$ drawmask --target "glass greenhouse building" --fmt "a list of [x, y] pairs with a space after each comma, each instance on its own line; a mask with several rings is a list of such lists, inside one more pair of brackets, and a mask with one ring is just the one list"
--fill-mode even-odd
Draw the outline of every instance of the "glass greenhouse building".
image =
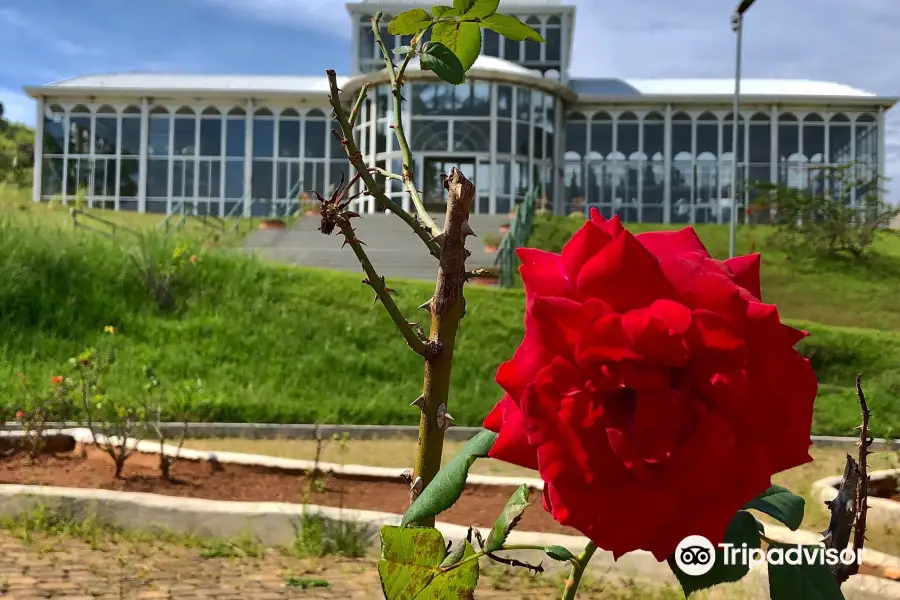
[[[505, 214], [526, 191], [539, 184], [544, 206], [562, 214], [595, 206], [608, 216], [616, 212], [626, 221], [703, 223], [728, 221], [731, 205], [733, 79], [622, 79], [569, 77], [576, 9], [557, 0], [504, 0], [501, 7], [539, 30], [548, 43], [513, 42], [485, 30], [482, 53], [463, 86], [453, 87], [412, 65], [408, 76], [406, 129], [416, 160], [417, 185], [435, 210], [444, 200], [438, 174], [456, 165], [475, 181], [479, 195], [473, 211]], [[181, 205], [202, 215], [265, 214], [291, 210], [305, 191], [330, 192], [348, 166], [342, 147], [332, 136], [326, 77], [152, 73], [111, 73], [82, 76], [24, 90], [37, 102], [37, 136], [34, 200], [71, 199], [81, 192], [92, 206], [165, 213]], [[804, 80], [744, 80], [738, 142], [739, 181], [778, 181], [796, 187], [824, 188], [828, 183], [810, 175], [810, 166], [859, 162], [883, 174], [885, 114], [897, 100], [836, 83]], [[368, 21], [377, 10], [394, 15], [422, 2], [370, 0], [347, 5], [352, 31], [353, 73], [338, 81], [349, 103], [366, 81], [372, 85], [355, 130], [367, 163], [399, 173], [401, 156], [390, 126], [393, 118], [387, 78]], [[409, 200], [396, 181], [384, 181], [389, 193], [409, 209]], [[371, 198], [361, 198], [359, 210], [377, 211]], [[386, 34], [387, 44], [404, 45], [407, 37]], [[855, 203], [864, 190], [846, 190], [846, 202]], [[739, 205], [748, 199], [742, 190]]]

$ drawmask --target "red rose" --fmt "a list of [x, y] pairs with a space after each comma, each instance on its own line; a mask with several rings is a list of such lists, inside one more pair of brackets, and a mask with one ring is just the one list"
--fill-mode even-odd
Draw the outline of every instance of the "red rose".
[[23, 419], [25, 415], [23, 411], [20, 410], [15, 413], [15, 418], [18, 420]]
[[54, 386], [62, 384], [64, 379], [62, 376], [52, 376], [51, 378], [51, 382]]
[[813, 404], [818, 386], [810, 363], [792, 347], [807, 334], [782, 324], [775, 306], [760, 302], [759, 254], [720, 261], [712, 259], [692, 228], [634, 235], [624, 230], [617, 217], [607, 221], [593, 209], [590, 219], [557, 254], [534, 249], [519, 249], [526, 294], [525, 337], [512, 359], [500, 366], [496, 379], [506, 393], [483, 424], [499, 434], [490, 457], [538, 470], [544, 482], [543, 506], [559, 523], [575, 528], [617, 557], [637, 549], [650, 550], [658, 560], [666, 559], [685, 536], [701, 535], [719, 544], [734, 513], [769, 486], [771, 474], [808, 462]]

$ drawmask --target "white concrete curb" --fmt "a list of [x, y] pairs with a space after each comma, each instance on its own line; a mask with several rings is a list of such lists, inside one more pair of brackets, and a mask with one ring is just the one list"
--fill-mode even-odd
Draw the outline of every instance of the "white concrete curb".
[[[867, 524], [900, 527], [900, 503], [884, 498], [868, 497]], [[837, 494], [841, 480], [841, 476], [833, 476], [813, 482], [812, 491], [813, 496], [823, 502], [827, 502], [833, 499]], [[887, 479], [896, 479], [900, 482], [900, 469], [887, 469], [869, 472], [870, 480], [875, 481]]]
[[[316, 433], [327, 438], [333, 435], [349, 434], [352, 439], [361, 440], [386, 439], [416, 439], [419, 430], [416, 426], [370, 425], [338, 425], [243, 423], [212, 423], [194, 422], [187, 425], [191, 435], [197, 437], [267, 439], [315, 439]], [[811, 436], [814, 447], [842, 447], [855, 445], [859, 439], [855, 437], [823, 436]], [[466, 441], [481, 431], [481, 427], [454, 427], [446, 431], [445, 438], [454, 441]], [[875, 438], [872, 448], [877, 450], [888, 449], [900, 450], [900, 440], [890, 440]], [[180, 423], [161, 423], [160, 428], [169, 435], [177, 435], [184, 426]], [[79, 428], [82, 424], [75, 422], [68, 422], [63, 424], [53, 423], [47, 427]], [[21, 430], [22, 424], [18, 422], [8, 422], [2, 427], [10, 431]]]
[[[184, 534], [229, 539], [250, 535], [265, 546], [287, 546], [293, 542], [304, 515], [316, 515], [330, 522], [353, 523], [368, 527], [370, 540], [374, 543], [380, 526], [400, 523], [400, 515], [381, 512], [284, 503], [219, 501], [141, 493], [59, 487], [0, 484], [0, 516], [11, 517], [40, 505], [77, 517], [95, 516], [122, 528], [155, 532], [168, 531]], [[635, 551], [614, 561], [611, 553], [599, 551], [591, 562], [591, 568], [604, 571], [608, 575], [673, 585], [677, 583], [666, 562], [658, 562], [649, 552]], [[310, 470], [316, 463], [310, 461], [225, 452], [210, 452], [182, 449], [181, 456], [186, 459], [205, 460], [213, 458], [223, 463], [265, 466], [285, 469]], [[843, 586], [847, 598], [900, 598], [900, 583], [869, 576], [856, 576]], [[528, 545], [559, 545], [579, 553], [588, 541], [584, 537], [513, 530], [509, 538], [509, 544]], [[381, 479], [397, 479], [404, 470], [362, 466], [319, 463], [318, 468], [324, 472]], [[792, 532], [786, 528], [765, 525], [767, 536], [789, 543], [819, 543], [821, 536], [811, 532]], [[539, 491], [543, 486], [539, 479], [528, 479], [470, 475], [469, 482], [482, 485], [516, 486], [526, 483]], [[440, 522], [436, 525], [447, 540], [458, 541], [466, 536], [469, 527]], [[866, 563], [878, 566], [900, 566], [900, 558], [866, 550]], [[743, 582], [766, 590], [764, 566], [754, 570]], [[90, 430], [81, 428], [58, 431], [71, 435], [79, 442], [91, 443], [93, 439]], [[140, 452], [159, 453], [159, 443], [142, 441], [136, 446]], [[516, 552], [524, 558], [535, 561], [542, 560], [539, 552]], [[566, 566], [544, 558], [545, 567]], [[163, 451], [168, 455], [174, 454], [176, 448], [167, 445]], [[490, 529], [480, 528], [485, 537]]]

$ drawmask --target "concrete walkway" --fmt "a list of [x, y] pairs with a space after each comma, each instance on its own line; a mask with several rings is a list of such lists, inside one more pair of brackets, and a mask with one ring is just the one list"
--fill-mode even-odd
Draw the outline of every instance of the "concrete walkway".
[[[294, 265], [354, 272], [362, 272], [359, 263], [349, 246], [342, 249], [342, 235], [325, 236], [318, 231], [319, 219], [315, 217], [302, 217], [291, 230], [256, 230], [247, 237], [245, 245], [246, 250], [258, 252], [262, 257]], [[374, 214], [355, 220], [357, 235], [366, 245], [366, 251], [378, 271], [387, 278], [434, 279], [437, 268], [436, 260], [430, 256], [421, 241], [404, 222], [394, 215]], [[509, 219], [504, 215], [472, 215], [470, 223], [478, 237], [469, 239], [467, 246], [472, 254], [467, 263], [468, 268], [492, 267], [496, 255], [484, 253], [484, 235], [491, 234], [499, 237], [498, 228]], [[443, 215], [432, 215], [440, 226], [443, 220]]]

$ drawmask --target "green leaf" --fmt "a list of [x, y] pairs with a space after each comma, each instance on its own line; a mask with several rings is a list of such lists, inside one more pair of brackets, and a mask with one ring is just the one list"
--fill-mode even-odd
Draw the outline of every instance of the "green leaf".
[[463, 558], [467, 549], [470, 545], [467, 540], [466, 540], [447, 554], [440, 566], [443, 567], [447, 567], [458, 564]]
[[526, 484], [522, 484], [511, 496], [504, 507], [501, 513], [495, 522], [491, 531], [488, 536], [484, 550], [491, 553], [495, 552], [501, 549], [507, 539], [509, 532], [513, 530], [523, 515], [525, 510], [529, 505], [529, 489]]
[[[668, 559], [669, 566], [679, 581], [686, 597], [697, 591], [709, 588], [721, 583], [740, 581], [749, 571], [749, 565], [740, 562], [736, 564], [729, 558], [726, 565], [725, 549], [717, 546], [712, 570], [702, 575], [693, 576], [685, 573], [679, 569], [675, 561], [674, 555]], [[749, 548], [760, 548], [760, 537], [757, 526], [757, 521], [752, 514], [742, 510], [738, 511], [728, 526], [723, 543], [733, 545], [739, 549], [744, 543]]]
[[511, 16], [499, 14], [493, 14], [481, 20], [481, 25], [513, 41], [525, 41], [527, 40], [545, 43], [545, 39], [535, 30], [518, 19]]
[[[445, 544], [443, 537], [438, 530], [431, 528], [402, 528], [388, 526], [381, 528], [381, 558], [379, 562], [379, 572], [383, 594], [387, 600], [444, 600], [473, 599], [479, 575], [477, 560], [470, 560], [451, 570], [443, 571], [441, 566], [446, 557]], [[460, 560], [466, 560], [476, 554], [469, 542], [465, 540]]]
[[804, 514], [805, 502], [803, 498], [794, 494], [786, 488], [777, 485], [773, 485], [760, 495], [749, 502], [743, 509], [747, 510], [752, 509], [757, 510], [776, 519], [793, 530], [797, 530], [801, 525]]
[[445, 18], [458, 17], [460, 14], [458, 10], [449, 6], [440, 5], [432, 7], [431, 11], [435, 18]]
[[407, 54], [413, 50], [414, 49], [410, 46], [398, 46], [391, 51], [395, 54], [402, 55], [403, 55]]
[[459, 11], [460, 16], [461, 15], [465, 14], [468, 10], [472, 8], [476, 2], [476, 0], [453, 0], [453, 5], [455, 10]]
[[[801, 598], [805, 600], [843, 600], [844, 596], [829, 567], [816, 561], [816, 564], [810, 564], [806, 553], [814, 550], [825, 551], [822, 546], [795, 546], [773, 543], [771, 549], [793, 550], [799, 548], [800, 556], [800, 564], [785, 564], [785, 560], [769, 562], [768, 567], [770, 596], [771, 600], [791, 600]], [[789, 558], [785, 553], [784, 558]]]
[[464, 13], [463, 12], [462, 18], [467, 21], [478, 20], [485, 18], [496, 13], [500, 0], [475, 0], [472, 7]]
[[470, 22], [440, 22], [435, 25], [432, 31], [432, 41], [441, 43], [448, 47], [458, 58], [465, 72], [473, 65], [481, 50], [481, 29], [478, 23]]
[[470, 466], [478, 458], [486, 457], [497, 438], [497, 434], [487, 430], [482, 430], [469, 441], [438, 473], [431, 483], [426, 486], [422, 492], [407, 510], [402, 519], [401, 527], [436, 515], [451, 507], [462, 494]]
[[570, 561], [575, 558], [574, 554], [571, 551], [564, 547], [555, 545], [547, 546], [543, 549], [547, 556], [556, 561]]
[[434, 72], [439, 78], [448, 83], [455, 85], [459, 85], [465, 81], [465, 71], [458, 57], [448, 48], [443, 43], [431, 41], [425, 44], [420, 52], [420, 63], [422, 70]]
[[401, 13], [392, 19], [388, 25], [388, 32], [393, 35], [415, 35], [427, 29], [434, 20], [424, 9], [418, 8]]

